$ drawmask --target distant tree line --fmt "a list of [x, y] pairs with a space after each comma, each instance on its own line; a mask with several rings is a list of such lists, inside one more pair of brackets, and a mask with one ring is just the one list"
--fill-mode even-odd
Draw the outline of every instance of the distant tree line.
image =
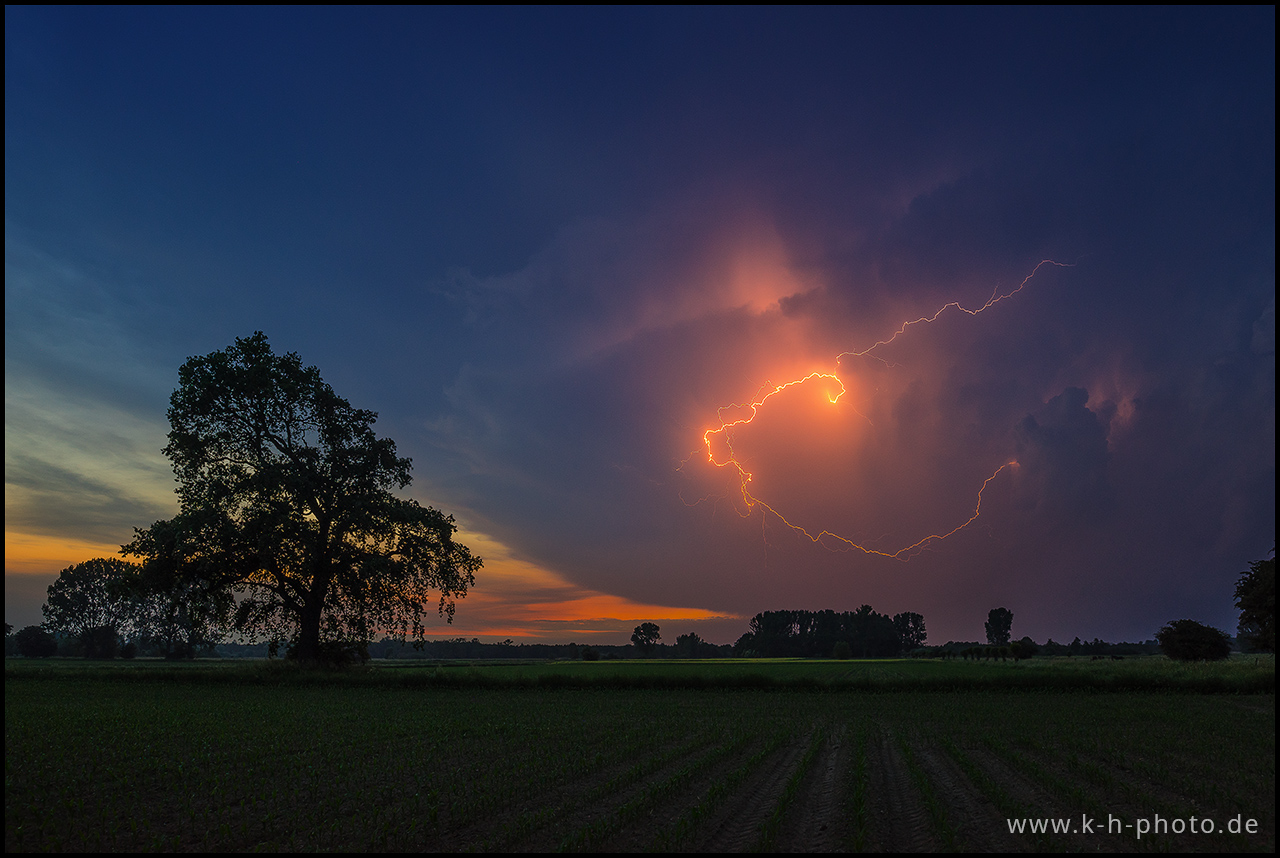
[[[374, 659], [439, 660], [491, 660], [508, 659], [547, 660], [605, 660], [646, 658], [730, 658], [733, 654], [731, 644], [718, 645], [706, 642], [692, 632], [678, 637], [676, 645], [655, 644], [647, 656], [634, 645], [588, 644], [517, 643], [509, 639], [501, 642], [483, 642], [476, 638], [469, 639], [461, 637], [433, 640], [427, 639], [420, 642], [399, 638], [385, 637], [366, 646], [367, 657]], [[222, 643], [215, 647], [215, 655], [231, 658], [268, 657], [267, 644], [248, 644]]]
[[1152, 655], [1160, 652], [1159, 643], [1154, 639], [1138, 642], [1107, 642], [1095, 637], [1092, 641], [1084, 641], [1077, 635], [1070, 644], [1054, 642], [1051, 638], [1041, 646], [1041, 654], [1049, 656], [1099, 656]]
[[895, 657], [925, 645], [926, 633], [923, 615], [911, 612], [898, 614], [892, 617], [875, 612], [868, 604], [853, 612], [791, 610], [759, 612], [750, 622], [749, 631], [738, 639], [733, 648], [734, 655], [741, 657], [825, 657], [838, 656], [862, 658]]
[[[1051, 656], [1114, 658], [1162, 653], [1179, 660], [1223, 659], [1235, 645], [1247, 652], [1274, 652], [1274, 557], [1252, 563], [1236, 584], [1236, 603], [1241, 611], [1238, 642], [1216, 629], [1188, 620], [1171, 621], [1150, 641], [1111, 643], [1103, 640], [1035, 643], [1030, 637], [1012, 640], [1013, 613], [1004, 607], [991, 610], [985, 625], [987, 643], [961, 641], [928, 647], [923, 615], [909, 611], [889, 617], [864, 605], [854, 612], [816, 611], [765, 611], [752, 618], [748, 630], [733, 646], [712, 644], [693, 632], [677, 636], [674, 644], [663, 644], [658, 626], [650, 622], [637, 626], [630, 645], [481, 643], [478, 639], [411, 640], [397, 636], [357, 644], [360, 658], [451, 659], [564, 659], [782, 657], [892, 657], [904, 655], [940, 658], [994, 659]], [[97, 559], [67, 567], [49, 588], [42, 625], [17, 630], [6, 624], [6, 655], [105, 658], [143, 656], [173, 658], [214, 657], [263, 657], [276, 654], [269, 643], [227, 643], [236, 604], [231, 594], [165, 576], [163, 567], [133, 564], [117, 559]]]
[[405, 640], [386, 638], [369, 646], [368, 651], [371, 658], [412, 659], [539, 659], [602, 660], [638, 658], [727, 658], [733, 655], [732, 646], [711, 644], [701, 639], [695, 632], [679, 636], [673, 645], [653, 643], [647, 653], [634, 645], [518, 643], [511, 641], [488, 643], [473, 639], [459, 638], [423, 641], [420, 648]]
[[1155, 640], [1136, 642], [1107, 642], [1097, 638], [1087, 642], [1076, 637], [1071, 644], [1058, 643], [1051, 639], [1042, 644], [1037, 644], [1028, 635], [1002, 646], [976, 641], [949, 641], [944, 644], [922, 648], [912, 652], [913, 656], [926, 658], [989, 659], [1010, 659], [1019, 660], [1038, 656], [1117, 657], [1160, 654], [1160, 644]]

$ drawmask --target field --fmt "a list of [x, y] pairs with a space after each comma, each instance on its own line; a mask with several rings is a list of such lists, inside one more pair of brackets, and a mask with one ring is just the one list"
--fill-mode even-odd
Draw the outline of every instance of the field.
[[986, 851], [1275, 851], [1275, 662], [1238, 658], [1226, 665], [1176, 665], [1158, 658], [1115, 663], [1042, 660], [1021, 665], [905, 662], [618, 662], [380, 668], [339, 674], [305, 674], [269, 665], [6, 663], [6, 850], [141, 850]]

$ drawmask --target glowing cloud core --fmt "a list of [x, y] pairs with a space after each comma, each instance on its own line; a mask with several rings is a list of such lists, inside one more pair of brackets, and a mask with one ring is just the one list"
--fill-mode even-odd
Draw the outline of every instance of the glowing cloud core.
[[[846, 380], [841, 378], [839, 366], [844, 357], [865, 357], [886, 362], [873, 352], [891, 343], [913, 326], [933, 322], [951, 308], [974, 317], [1022, 291], [1043, 266], [1071, 267], [1067, 264], [1045, 259], [1041, 261], [1012, 291], [1001, 293], [997, 288], [983, 305], [973, 308], [964, 307], [958, 302], [949, 302], [930, 315], [906, 321], [891, 335], [863, 349], [843, 352], [836, 356], [836, 369], [832, 371], [815, 371], [801, 377], [773, 386], [765, 385], [750, 402], [725, 405], [717, 409], [717, 424], [704, 429], [702, 441], [706, 461], [717, 469], [728, 469], [735, 473], [743, 505], [738, 511], [743, 518], [750, 516], [757, 507], [795, 532], [824, 547], [836, 551], [855, 551], [905, 561], [934, 542], [941, 541], [966, 528], [981, 515], [983, 493], [989, 484], [1006, 469], [1018, 467], [1018, 462], [1011, 460], [1000, 465], [978, 487], [972, 513], [962, 522], [943, 532], [931, 533], [892, 551], [873, 548], [864, 542], [824, 529], [815, 533], [792, 521], [774, 506], [752, 493], [753, 472], [735, 449], [735, 433], [763, 418], [766, 409], [787, 406], [793, 402], [786, 394], [815, 382], [819, 382], [823, 394], [830, 405], [837, 406], [847, 392]], [[698, 454], [694, 452], [681, 467]]]

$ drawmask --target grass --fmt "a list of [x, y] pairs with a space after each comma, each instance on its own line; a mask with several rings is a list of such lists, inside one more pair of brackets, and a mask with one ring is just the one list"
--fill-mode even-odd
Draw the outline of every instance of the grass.
[[81, 660], [6, 660], [6, 679], [45, 675], [76, 676], [105, 680], [249, 684], [300, 684], [393, 687], [518, 688], [705, 689], [724, 688], [835, 691], [975, 691], [1020, 690], [1169, 691], [1200, 693], [1275, 693], [1274, 656], [1236, 656], [1223, 662], [1176, 662], [1161, 656], [1132, 657], [1118, 662], [1065, 657], [1002, 662], [943, 661], [928, 659], [832, 660], [784, 659], [651, 660], [518, 662], [416, 662], [378, 661], [365, 668], [341, 671], [304, 671], [282, 661], [204, 661], [185, 663], [150, 661], [92, 663]]

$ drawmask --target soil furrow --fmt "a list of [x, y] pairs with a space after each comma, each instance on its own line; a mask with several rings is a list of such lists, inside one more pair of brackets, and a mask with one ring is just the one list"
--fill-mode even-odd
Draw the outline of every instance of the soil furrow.
[[841, 814], [843, 808], [845, 772], [850, 762], [844, 730], [826, 739], [799, 792], [795, 797], [776, 841], [776, 851], [793, 852], [837, 852], [844, 835], [846, 823]]
[[1020, 845], [1015, 837], [1009, 834], [1006, 817], [981, 792], [957, 765], [937, 748], [922, 744], [915, 748], [916, 758], [933, 786], [934, 793], [946, 806], [948, 819], [955, 829], [959, 843], [965, 851], [993, 852], [1020, 851]]
[[[1081, 809], [1071, 806], [1046, 788], [1033, 777], [1015, 768], [985, 747], [965, 747], [964, 752], [1007, 796], [1012, 796], [1019, 806], [1020, 815], [1028, 818], [1071, 820], [1074, 829], [1081, 818]], [[1134, 851], [1133, 841], [1116, 838], [1102, 838], [1081, 834], [1077, 831], [1064, 834], [1037, 834], [1027, 833], [1015, 836], [1021, 851], [1043, 851], [1047, 849], [1077, 851], [1096, 851], [1103, 847], [1108, 851]]]
[[928, 812], [918, 791], [914, 785], [906, 763], [890, 732], [885, 730], [869, 741], [868, 753], [871, 785], [869, 797], [870, 810], [869, 817], [871, 830], [867, 839], [868, 851], [899, 852], [929, 852], [942, 850], [942, 841], [935, 835]]
[[760, 826], [771, 814], [793, 771], [804, 754], [807, 743], [797, 738], [772, 755], [727, 799], [687, 845], [688, 851], [703, 852], [740, 852], [752, 850], [758, 840]]
[[651, 781], [641, 784], [635, 792], [641, 798], [658, 786], [658, 791], [652, 793], [650, 802], [642, 800], [643, 807], [639, 813], [622, 822], [610, 837], [595, 846], [597, 852], [624, 852], [641, 851], [651, 847], [656, 835], [674, 825], [696, 801], [718, 782], [733, 772], [758, 749], [758, 745], [752, 742], [725, 749], [727, 753], [690, 773], [690, 777], [672, 791], [664, 793], [659, 785]]

